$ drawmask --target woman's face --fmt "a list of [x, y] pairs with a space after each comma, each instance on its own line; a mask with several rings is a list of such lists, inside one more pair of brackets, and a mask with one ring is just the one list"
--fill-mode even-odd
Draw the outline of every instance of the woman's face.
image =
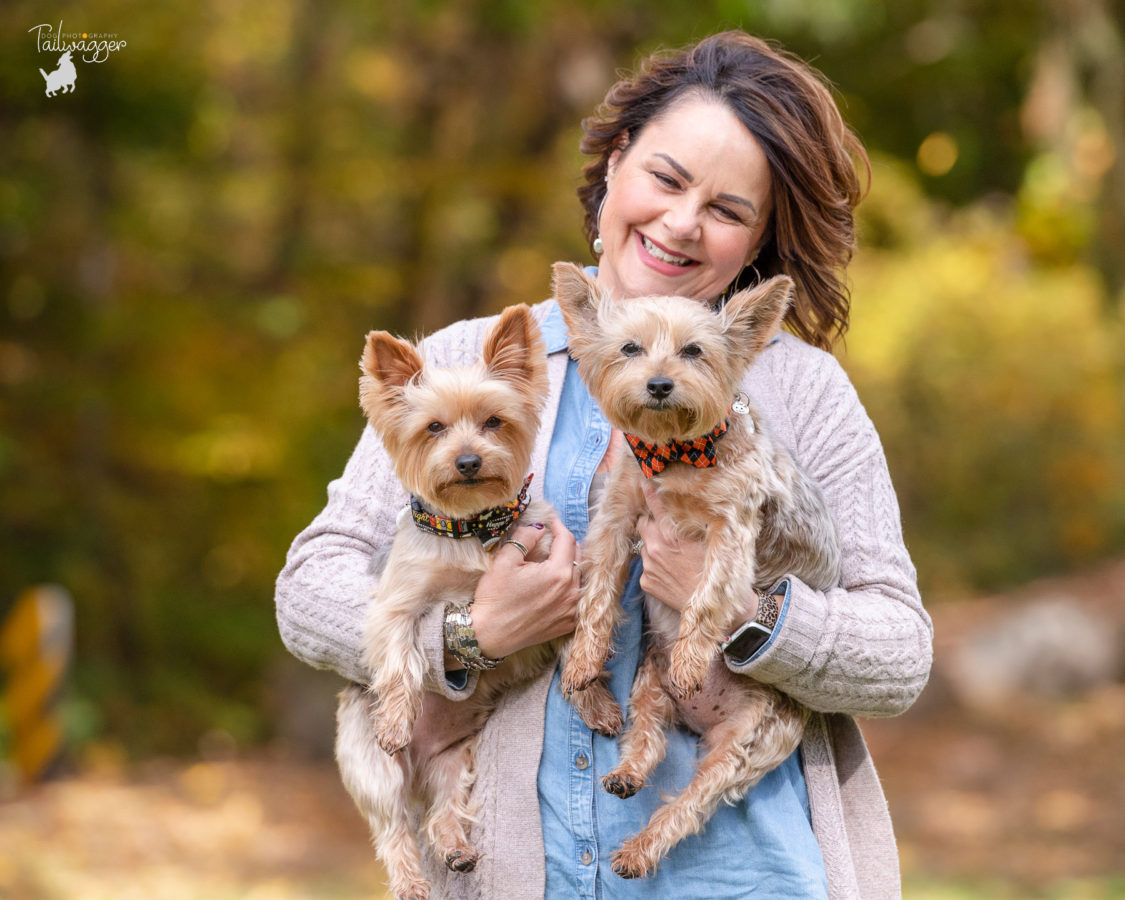
[[715, 299], [757, 253], [772, 211], [770, 171], [761, 145], [721, 101], [691, 95], [676, 102], [659, 117], [650, 121], [624, 149], [614, 151], [609, 160], [608, 191], [599, 222], [604, 249], [599, 261], [598, 282], [617, 298], [655, 294], [684, 296], [705, 300]]

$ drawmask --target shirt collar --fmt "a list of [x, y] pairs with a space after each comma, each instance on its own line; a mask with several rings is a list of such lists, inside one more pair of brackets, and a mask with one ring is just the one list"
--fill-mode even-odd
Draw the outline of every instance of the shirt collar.
[[540, 323], [540, 327], [547, 351], [550, 354], [565, 350], [568, 346], [568, 333], [557, 301], [552, 299], [546, 316]]

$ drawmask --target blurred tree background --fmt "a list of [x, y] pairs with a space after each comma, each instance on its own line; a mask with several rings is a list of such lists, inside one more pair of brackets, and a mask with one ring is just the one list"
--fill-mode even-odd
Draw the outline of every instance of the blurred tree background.
[[[209, 732], [249, 745], [272, 734], [262, 700], [264, 674], [283, 653], [273, 619], [272, 584], [291, 539], [323, 505], [325, 486], [342, 468], [362, 426], [355, 396], [362, 335], [373, 326], [409, 334], [548, 295], [549, 263], [558, 258], [590, 261], [580, 233], [578, 126], [622, 69], [650, 51], [735, 26], [779, 41], [824, 71], [873, 156], [873, 190], [862, 208], [861, 250], [853, 266], [854, 325], [841, 355], [881, 432], [902, 504], [907, 537], [929, 602], [1084, 566], [1125, 551], [1125, 251], [1125, 29], [1111, 0], [703, 0], [690, 4], [652, 0], [338, 0], [59, 3], [4, 3], [0, 94], [0, 615], [25, 585], [63, 583], [76, 598], [78, 647], [68, 725], [77, 739], [122, 741], [135, 755], [191, 750]], [[75, 92], [48, 98], [38, 68], [52, 70], [57, 55], [36, 52], [35, 25], [116, 35], [128, 45], [103, 63], [79, 63]]]

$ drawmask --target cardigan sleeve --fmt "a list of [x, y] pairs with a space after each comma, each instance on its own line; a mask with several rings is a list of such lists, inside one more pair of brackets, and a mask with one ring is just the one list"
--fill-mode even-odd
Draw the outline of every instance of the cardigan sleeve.
[[926, 684], [932, 660], [932, 623], [920, 600], [914, 568], [904, 543], [898, 505], [879, 437], [847, 376], [832, 357], [806, 347], [803, 352], [779, 354], [773, 377], [793, 430], [796, 460], [820, 484], [841, 541], [842, 565], [840, 587], [818, 592], [790, 573], [791, 592], [785, 618], [768, 648], [745, 665], [731, 668], [779, 688], [815, 711], [865, 716], [886, 716], [900, 714], [912, 704]]
[[[409, 500], [375, 431], [367, 425], [341, 477], [329, 484], [326, 508], [294, 539], [276, 584], [275, 603], [278, 626], [283, 643], [293, 655], [315, 668], [333, 670], [352, 682], [366, 683], [371, 679], [362, 661], [362, 637], [368, 603], [378, 583], [376, 560], [386, 555], [394, 537], [397, 515]], [[426, 687], [453, 699], [464, 699], [476, 685], [476, 673], [471, 673], [464, 690], [453, 689], [444, 678], [442, 610], [436, 606], [423, 617], [420, 634], [428, 664]], [[451, 341], [448, 335], [426, 342], [426, 356], [440, 364], [443, 358], [463, 351], [467, 339], [459, 333]]]

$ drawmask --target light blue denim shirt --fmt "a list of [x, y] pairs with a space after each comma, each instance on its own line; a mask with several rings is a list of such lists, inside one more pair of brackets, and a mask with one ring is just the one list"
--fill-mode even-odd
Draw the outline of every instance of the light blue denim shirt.
[[[653, 875], [639, 880], [625, 880], [611, 871], [610, 856], [621, 843], [644, 827], [665, 796], [678, 794], [692, 777], [703, 750], [695, 734], [676, 729], [669, 738], [667, 756], [643, 789], [627, 801], [602, 791], [599, 780], [618, 763], [617, 740], [594, 734], [560, 694], [557, 671], [547, 699], [544, 745], [537, 779], [546, 859], [546, 897], [559, 900], [615, 898], [709, 898], [827, 898], [825, 868], [812, 830], [807, 789], [797, 752], [767, 776], [736, 806], [721, 806], [700, 833], [680, 841]], [[585, 388], [572, 358], [568, 366], [545, 472], [544, 493], [580, 542], [587, 535], [589, 486], [609, 440], [611, 427]], [[642, 593], [638, 585], [640, 563], [634, 560], [624, 597], [625, 616], [615, 637], [616, 655], [609, 663], [610, 687], [624, 710], [642, 649]], [[556, 305], [542, 324], [548, 352], [563, 352], [567, 345], [566, 329]], [[789, 603], [788, 583], [777, 629], [782, 625]]]

